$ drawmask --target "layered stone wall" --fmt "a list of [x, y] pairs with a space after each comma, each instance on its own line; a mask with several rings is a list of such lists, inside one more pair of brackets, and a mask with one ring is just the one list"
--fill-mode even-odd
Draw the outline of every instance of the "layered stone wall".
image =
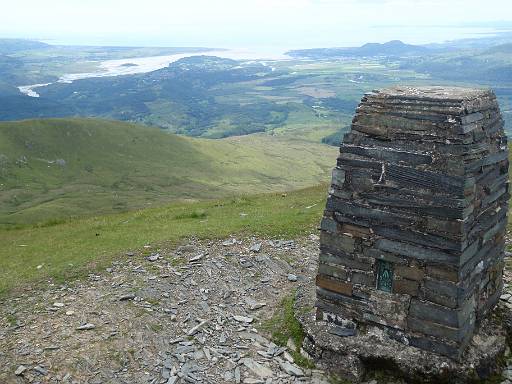
[[332, 183], [321, 227], [320, 258], [317, 279], [317, 319], [337, 324], [340, 335], [350, 335], [363, 328], [365, 324], [377, 324], [393, 338], [406, 344], [458, 359], [473, 336], [474, 328], [499, 298], [502, 286], [503, 255], [508, 203], [508, 157], [507, 142], [497, 101], [492, 91], [460, 88], [410, 88], [404, 87], [375, 91], [364, 96], [358, 108], [349, 133], [345, 135], [332, 177]]

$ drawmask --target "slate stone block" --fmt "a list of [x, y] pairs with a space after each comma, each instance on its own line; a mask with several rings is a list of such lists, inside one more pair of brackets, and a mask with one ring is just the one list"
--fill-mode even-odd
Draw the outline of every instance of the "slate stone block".
[[318, 270], [318, 274], [323, 274], [321, 275], [330, 276], [339, 279], [347, 281], [350, 279], [350, 272], [347, 268], [338, 265], [336, 266], [320, 263], [319, 262]]
[[453, 267], [449, 267], [441, 265], [426, 265], [426, 275], [433, 278], [447, 281], [452, 282], [457, 282], [459, 279], [459, 275], [457, 271], [457, 268]]
[[409, 330], [427, 335], [437, 337], [442, 339], [446, 339], [458, 342], [462, 340], [464, 336], [469, 330], [469, 325], [462, 328], [454, 328], [442, 325], [428, 321], [409, 316], [407, 320], [407, 325]]
[[428, 154], [410, 152], [403, 150], [392, 150], [384, 151], [380, 148], [376, 148], [360, 146], [346, 145], [342, 145], [341, 151], [345, 153], [349, 153], [372, 159], [397, 162], [402, 162], [413, 165], [430, 164], [432, 163], [432, 156]]
[[394, 281], [393, 286], [393, 293], [404, 294], [410, 295], [410, 296], [414, 297], [418, 296], [419, 290], [419, 285], [418, 281], [416, 281], [405, 279], [399, 279]]
[[362, 253], [366, 256], [374, 258], [378, 260], [382, 260], [387, 261], [391, 263], [396, 267], [400, 265], [408, 265], [409, 263], [408, 258], [376, 249], [372, 247], [373, 248], [365, 248]]
[[346, 234], [353, 237], [366, 238], [371, 237], [373, 231], [368, 228], [368, 227], [350, 224], [349, 223], [345, 223], [341, 225], [340, 233]]
[[328, 303], [352, 308], [361, 312], [368, 310], [368, 303], [362, 300], [333, 292], [320, 287], [317, 287], [316, 291], [318, 300]]
[[443, 325], [451, 327], [458, 328], [467, 321], [470, 313], [474, 312], [476, 303], [472, 300], [467, 300], [461, 308], [454, 309], [422, 300], [412, 298], [409, 312], [411, 316]]
[[335, 253], [339, 253], [339, 251], [349, 253], [354, 252], [355, 248], [355, 238], [339, 233], [335, 233], [324, 231], [322, 231], [320, 237], [321, 246]]
[[345, 182], [345, 171], [341, 169], [335, 168], [332, 172], [332, 184], [338, 187], [339, 188], [341, 188]]
[[375, 282], [375, 275], [373, 272], [353, 271], [350, 277], [350, 281], [354, 284], [363, 285], [369, 287], [374, 287], [376, 283]]
[[348, 296], [352, 296], [352, 284], [335, 279], [326, 278], [325, 276], [321, 275], [317, 275], [316, 282], [317, 287], [318, 287], [334, 292]]
[[[327, 201], [327, 209], [330, 211], [335, 212], [348, 217], [354, 217], [371, 222], [386, 224], [385, 223], [406, 226], [414, 224], [414, 219], [405, 214], [401, 214], [403, 215], [387, 212], [383, 209], [371, 208], [367, 206], [360, 205], [355, 202], [348, 201], [336, 198], [332, 198]], [[336, 219], [338, 220], [337, 216], [335, 215]]]
[[325, 249], [322, 245], [319, 260], [322, 264], [323, 263], [342, 266], [347, 268], [360, 270], [367, 271], [372, 270], [373, 263], [373, 259], [364, 257], [357, 255], [349, 255], [342, 252], [343, 251], [334, 253], [331, 249]]
[[399, 265], [394, 267], [395, 276], [411, 280], [418, 281], [422, 281], [424, 277], [425, 273], [424, 270], [416, 266], [409, 266]]
[[391, 226], [376, 225], [371, 228], [378, 235], [388, 239], [392, 239], [402, 241], [433, 248], [449, 251], [463, 251], [467, 246], [467, 241], [463, 240], [457, 241], [448, 239], [444, 237], [432, 235], [428, 233], [411, 231], [403, 228]]
[[[389, 164], [386, 168], [386, 179], [392, 180], [405, 186], [430, 190], [434, 192], [448, 193], [460, 198], [464, 197], [464, 190], [470, 186], [467, 179], [463, 177], [442, 175], [433, 172], [417, 170], [411, 167], [406, 167], [393, 164]], [[465, 217], [457, 217], [462, 219]]]
[[375, 246], [378, 249], [386, 252], [395, 253], [400, 255], [418, 260], [422, 262], [436, 262], [451, 265], [459, 265], [460, 258], [452, 254], [428, 248], [418, 246], [403, 242], [389, 240], [384, 238], [376, 241]]
[[471, 291], [471, 287], [465, 288], [457, 286], [455, 283], [439, 280], [425, 279], [423, 287], [424, 298], [430, 301], [430, 302], [438, 304], [451, 308], [458, 308], [467, 298]]
[[320, 227], [322, 231], [330, 232], [332, 233], [336, 233], [338, 230], [338, 225], [336, 221], [329, 217], [325, 216], [324, 216], [321, 222], [321, 226]]

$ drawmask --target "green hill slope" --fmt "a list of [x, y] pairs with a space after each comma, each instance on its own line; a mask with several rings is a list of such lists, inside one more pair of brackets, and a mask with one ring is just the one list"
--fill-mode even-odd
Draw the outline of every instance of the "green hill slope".
[[289, 190], [309, 186], [328, 180], [330, 168], [335, 164], [336, 148], [323, 145], [277, 138], [262, 134], [218, 140], [194, 139], [168, 134], [158, 130], [120, 122], [89, 119], [49, 119], [0, 123], [0, 225], [26, 224], [73, 216], [79, 216], [126, 210], [177, 199], [213, 198], [242, 193], [256, 193]]
[[[327, 184], [289, 192], [285, 198], [279, 193], [273, 193], [215, 200], [187, 202], [175, 202], [157, 207], [116, 214], [70, 220], [52, 225], [5, 230], [0, 230], [0, 301], [4, 294], [41, 283], [46, 286], [49, 282], [58, 283], [73, 280], [104, 269], [113, 261], [125, 258], [125, 251], [135, 251], [141, 255], [146, 255], [161, 247], [174, 246], [186, 238], [211, 239], [221, 239], [234, 234], [238, 236], [262, 236], [287, 239], [315, 232], [323, 212], [328, 188]], [[149, 250], [143, 247], [149, 243], [154, 247]]]

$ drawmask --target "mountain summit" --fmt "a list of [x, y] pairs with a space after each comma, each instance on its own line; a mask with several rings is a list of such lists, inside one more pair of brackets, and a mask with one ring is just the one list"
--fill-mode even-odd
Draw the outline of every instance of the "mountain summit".
[[423, 54], [430, 50], [424, 46], [407, 44], [399, 40], [393, 40], [385, 43], [368, 43], [359, 47], [337, 48], [319, 48], [289, 51], [287, 54], [293, 57], [312, 58], [316, 59], [342, 57], [360, 57], [383, 56], [413, 56]]

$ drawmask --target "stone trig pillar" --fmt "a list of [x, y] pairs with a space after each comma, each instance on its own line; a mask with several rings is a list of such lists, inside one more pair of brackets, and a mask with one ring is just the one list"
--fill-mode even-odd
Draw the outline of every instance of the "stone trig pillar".
[[494, 93], [489, 90], [430, 87], [395, 87], [365, 94], [357, 110], [350, 132], [345, 135], [332, 177], [332, 183], [321, 227], [320, 254], [316, 286], [317, 320], [333, 324], [333, 334], [350, 337], [369, 326], [376, 326], [393, 339], [405, 344], [458, 360], [470, 341], [479, 323], [495, 305], [502, 289], [502, 276], [508, 201], [508, 159], [507, 140], [503, 130], [503, 122]]

